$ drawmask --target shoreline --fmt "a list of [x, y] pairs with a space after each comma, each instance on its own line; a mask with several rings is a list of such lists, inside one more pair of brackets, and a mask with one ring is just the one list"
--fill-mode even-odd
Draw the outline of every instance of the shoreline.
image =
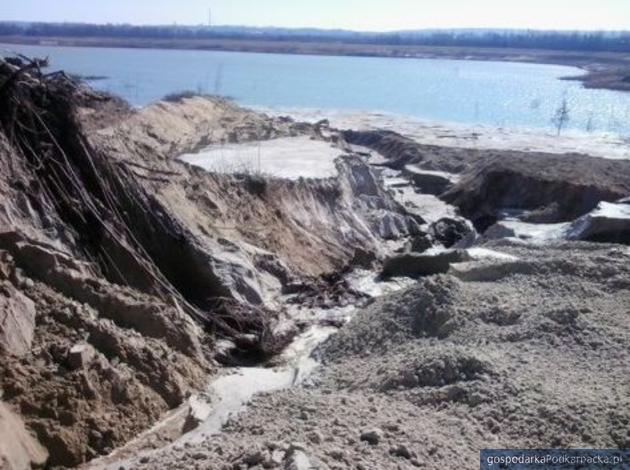
[[562, 80], [580, 81], [585, 88], [619, 91], [630, 91], [630, 54], [607, 52], [598, 52], [495, 48], [450, 47], [440, 46], [404, 46], [300, 42], [261, 41], [212, 39], [194, 40], [100, 38], [34, 37], [11, 36], [2, 36], [0, 40], [4, 44], [68, 47], [197, 50], [302, 55], [346, 56], [423, 59], [470, 60], [530, 63], [572, 66], [585, 71], [583, 75], [563, 77]]
[[558, 137], [553, 131], [526, 127], [499, 127], [488, 125], [426, 120], [407, 115], [375, 111], [371, 112], [299, 108], [273, 108], [250, 106], [244, 106], [255, 112], [261, 112], [273, 117], [289, 116], [297, 121], [313, 123], [323, 120], [328, 120], [331, 126], [338, 129], [361, 130], [391, 130], [411, 138], [420, 144], [441, 147], [467, 148], [482, 150], [496, 150], [551, 153], [562, 154], [579, 153], [594, 157], [615, 160], [630, 160], [630, 146], [627, 138], [619, 134], [604, 132], [588, 132], [570, 129], [565, 131]]

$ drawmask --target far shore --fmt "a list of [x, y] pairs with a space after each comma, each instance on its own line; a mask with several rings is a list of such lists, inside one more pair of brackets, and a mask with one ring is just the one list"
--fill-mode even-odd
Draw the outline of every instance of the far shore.
[[93, 47], [204, 50], [215, 51], [289, 54], [403, 58], [499, 61], [550, 64], [578, 67], [587, 73], [564, 79], [581, 81], [586, 88], [622, 91], [630, 91], [630, 54], [624, 53], [497, 48], [377, 45], [340, 43], [281, 41], [261, 41], [226, 39], [200, 39], [194, 40], [176, 39], [84, 37], [47, 37], [5, 36], [0, 38], [0, 43], [11, 44], [69, 47]]

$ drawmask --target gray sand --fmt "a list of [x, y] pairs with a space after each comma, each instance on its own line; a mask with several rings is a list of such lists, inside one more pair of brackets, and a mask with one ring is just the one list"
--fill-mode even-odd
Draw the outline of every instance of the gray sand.
[[246, 412], [230, 421], [222, 434], [192, 447], [177, 446], [146, 457], [140, 468], [310, 468], [295, 466], [296, 456], [307, 456], [313, 468], [361, 469], [438, 468], [472, 468], [477, 466], [480, 448], [527, 447], [630, 447], [630, 438], [630, 290], [630, 252], [618, 247], [563, 243], [549, 247], [525, 247], [501, 242], [489, 247], [516, 256], [520, 260], [484, 260], [457, 266], [453, 274], [426, 278], [405, 291], [382, 298], [358, 314], [346, 327], [319, 348], [318, 353], [325, 364], [309, 385], [256, 397]]

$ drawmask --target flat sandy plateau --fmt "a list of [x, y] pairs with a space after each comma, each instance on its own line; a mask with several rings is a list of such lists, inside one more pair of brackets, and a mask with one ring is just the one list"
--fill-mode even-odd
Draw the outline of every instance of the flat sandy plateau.
[[334, 148], [325, 142], [314, 140], [305, 136], [289, 137], [251, 143], [237, 144], [214, 145], [206, 148], [195, 154], [187, 154], [180, 156], [181, 160], [209, 171], [220, 173], [244, 173], [264, 175], [295, 180], [301, 178], [328, 178], [336, 175], [335, 159], [341, 155], [342, 151]]

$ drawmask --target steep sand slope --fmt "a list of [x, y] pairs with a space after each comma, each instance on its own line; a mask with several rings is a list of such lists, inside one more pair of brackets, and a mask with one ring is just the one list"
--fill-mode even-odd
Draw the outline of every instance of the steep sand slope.
[[243, 348], [260, 360], [278, 351], [288, 339], [276, 336], [273, 329], [283, 313], [274, 300], [285, 288], [318, 285], [317, 277], [349, 264], [358, 250], [380, 252], [384, 240], [403, 237], [417, 230], [418, 223], [382, 189], [378, 176], [355, 155], [339, 162], [337, 177], [313, 181], [265, 180], [254, 175], [214, 175], [183, 165], [175, 157], [207, 144], [292, 135], [318, 135], [314, 128], [242, 110], [222, 100], [192, 99], [176, 103], [161, 103], [137, 113], [116, 99], [93, 92], [59, 73], [43, 77], [36, 62], [17, 64], [0, 61], [0, 258], [0, 386], [2, 400], [50, 452], [49, 465], [74, 466], [121, 445], [157, 420], [164, 412], [179, 405], [192, 391], [202, 388], [217, 366], [214, 358], [216, 337], [231, 338], [248, 333], [249, 342]]
[[[307, 136], [319, 140], [318, 145], [330, 145], [317, 133], [317, 126], [305, 125], [282, 119], [270, 119], [221, 101], [193, 97], [179, 104], [161, 103], [147, 109], [119, 125], [100, 130], [91, 139], [101, 148], [130, 168], [169, 211], [187, 227], [202, 244], [207, 244], [216, 252], [221, 251], [221, 239], [227, 239], [233, 244], [234, 258], [242, 258], [251, 268], [251, 258], [264, 256], [260, 249], [267, 250], [280, 257], [280, 263], [302, 274], [315, 276], [338, 269], [353, 258], [356, 249], [380, 252], [382, 239], [403, 236], [415, 230], [416, 222], [380, 187], [379, 178], [359, 159], [350, 157], [337, 164], [337, 176], [319, 180], [303, 179], [292, 181], [249, 173], [230, 176], [209, 173], [181, 163], [176, 157], [199, 149], [211, 143], [240, 142], [270, 139], [282, 136]], [[252, 283], [256, 289], [261, 281], [254, 279]]]

